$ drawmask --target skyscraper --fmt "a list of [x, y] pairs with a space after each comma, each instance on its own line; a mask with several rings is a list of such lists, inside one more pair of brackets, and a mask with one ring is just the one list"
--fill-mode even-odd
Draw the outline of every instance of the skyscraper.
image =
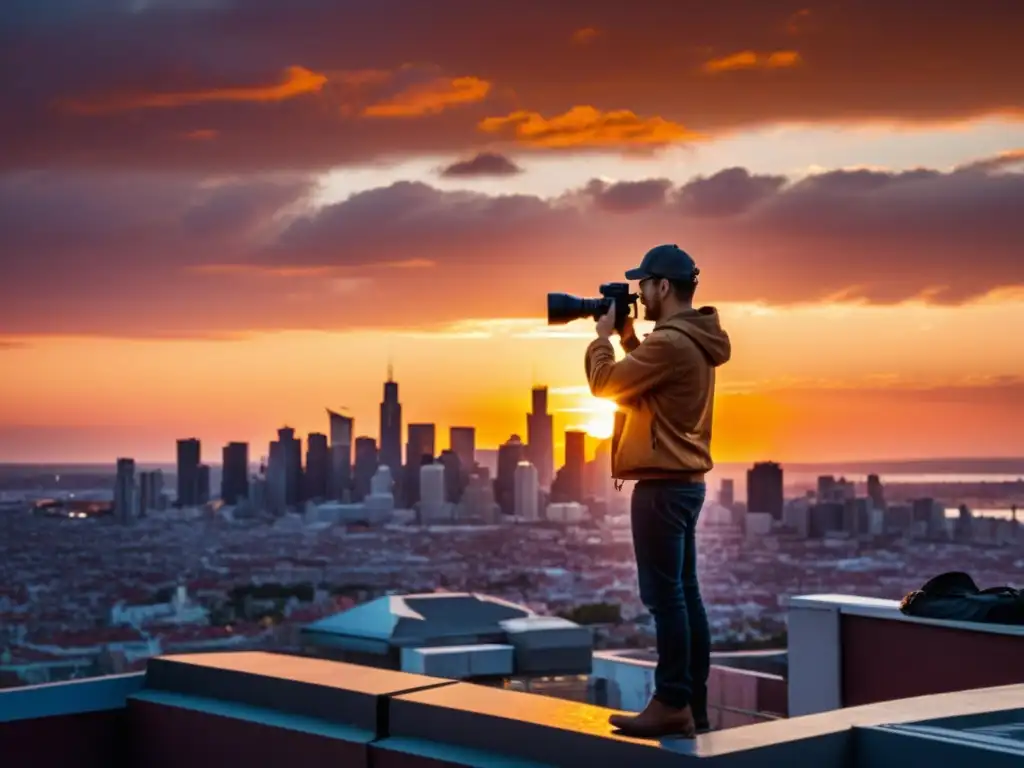
[[182, 507], [190, 507], [199, 505], [199, 487], [200, 483], [199, 468], [201, 461], [201, 445], [199, 440], [195, 438], [177, 440], [177, 506]]
[[268, 458], [266, 472], [266, 494], [265, 501], [267, 510], [274, 514], [283, 514], [287, 509], [288, 504], [287, 497], [287, 477], [284, 445], [279, 441], [272, 441], [269, 446]]
[[462, 466], [462, 461], [457, 453], [449, 448], [441, 452], [438, 461], [445, 468], [445, 500], [456, 505], [461, 499], [462, 493], [468, 479], [468, 474]]
[[748, 512], [771, 514], [774, 520], [782, 521], [784, 502], [784, 494], [783, 471], [779, 464], [772, 462], [764, 462], [755, 464], [747, 473], [747, 504]]
[[379, 461], [377, 445], [373, 438], [362, 436], [355, 439], [355, 450], [353, 480], [353, 488], [352, 501], [361, 502], [371, 491], [372, 480], [377, 470]]
[[855, 537], [869, 534], [871, 529], [871, 511], [872, 505], [869, 498], [852, 498], [844, 501], [843, 522], [843, 531]]
[[432, 460], [437, 456], [435, 443], [436, 433], [435, 425], [427, 423], [408, 424], [408, 440], [406, 448], [406, 463], [412, 466], [420, 466], [423, 458], [428, 457]]
[[499, 447], [497, 461], [497, 476], [494, 481], [494, 493], [495, 499], [503, 514], [510, 515], [514, 514], [515, 508], [514, 479], [516, 467], [525, 458], [525, 447], [519, 435], [512, 435], [506, 443]]
[[817, 496], [819, 502], [834, 502], [845, 503], [845, 501], [856, 497], [856, 489], [855, 484], [844, 477], [837, 478], [832, 475], [822, 475], [817, 478]]
[[225, 504], [234, 505], [241, 499], [247, 498], [249, 493], [249, 461], [248, 444], [243, 442], [232, 442], [223, 447], [222, 457], [221, 497]]
[[196, 505], [203, 505], [210, 501], [211, 493], [211, 475], [209, 466], [201, 463], [197, 469], [197, 480]]
[[390, 468], [392, 477], [397, 478], [401, 476], [402, 462], [401, 438], [402, 430], [402, 409], [400, 404], [398, 383], [393, 380], [391, 367], [389, 365], [388, 374], [388, 380], [384, 383], [383, 392], [383, 400], [380, 405], [380, 444], [379, 457], [380, 463]]
[[419, 507], [421, 524], [426, 524], [444, 519], [446, 507], [445, 496], [445, 469], [443, 465], [431, 462], [423, 464], [419, 469], [419, 480], [420, 496]]
[[138, 478], [139, 497], [138, 510], [140, 517], [148, 511], [162, 508], [163, 480], [163, 471], [157, 468], [156, 470], [140, 472]]
[[913, 524], [919, 533], [929, 537], [937, 535], [940, 531], [945, 532], [946, 522], [944, 505], [929, 497], [914, 499], [911, 503]]
[[450, 448], [459, 458], [462, 470], [466, 473], [472, 471], [476, 461], [475, 444], [475, 427], [466, 427], [452, 426], [450, 430]]
[[586, 432], [570, 430], [565, 432], [565, 460], [564, 471], [567, 477], [565, 489], [570, 501], [581, 503], [585, 502], [584, 495], [584, 476], [586, 460], [585, 448]]
[[733, 479], [726, 478], [721, 481], [718, 499], [719, 504], [727, 508], [732, 508], [735, 502], [734, 481]]
[[286, 426], [278, 430], [278, 442], [281, 447], [281, 459], [283, 464], [285, 504], [290, 507], [298, 505], [302, 499], [302, 441], [295, 437], [294, 429]]
[[467, 518], [490, 524], [496, 522], [496, 515], [501, 511], [494, 499], [494, 488], [486, 468], [482, 467], [470, 474], [468, 484], [464, 491], [460, 506], [462, 514]]
[[516, 516], [528, 522], [535, 522], [539, 520], [539, 486], [537, 469], [528, 461], [522, 461], [516, 466], [514, 474], [514, 511]]
[[123, 524], [128, 524], [135, 520], [138, 494], [135, 484], [135, 463], [133, 459], [127, 458], [118, 458], [116, 465], [116, 473], [114, 493], [114, 510], [117, 520]]
[[883, 510], [886, 508], [886, 504], [883, 484], [877, 474], [870, 474], [867, 479], [867, 493], [873, 504], [876, 509]]
[[328, 448], [328, 437], [321, 433], [310, 433], [307, 437], [305, 482], [305, 495], [306, 499], [324, 500], [330, 497], [329, 479], [332, 475], [330, 466], [331, 454]]
[[330, 409], [326, 409], [329, 419], [329, 446], [342, 445], [352, 445], [353, 441], [354, 418], [335, 412]]
[[352, 449], [354, 429], [354, 419], [328, 409], [330, 438], [329, 451], [325, 448], [325, 487], [323, 499], [328, 497], [338, 500], [343, 500], [351, 489], [352, 479]]
[[554, 474], [553, 425], [552, 415], [548, 411], [548, 387], [534, 387], [532, 391], [532, 411], [527, 416], [527, 454], [531, 462], [537, 469], [539, 485], [544, 488], [550, 488]]
[[586, 484], [586, 496], [607, 502], [611, 497], [615, 482], [612, 476], [612, 439], [606, 439], [599, 442], [596, 448], [593, 461], [587, 463], [588, 476]]
[[414, 508], [421, 498], [420, 493], [420, 471], [423, 466], [434, 464], [434, 458], [426, 453], [421, 453], [419, 461], [415, 463], [409, 462], [403, 469], [401, 485], [401, 497], [405, 508], [409, 509]]

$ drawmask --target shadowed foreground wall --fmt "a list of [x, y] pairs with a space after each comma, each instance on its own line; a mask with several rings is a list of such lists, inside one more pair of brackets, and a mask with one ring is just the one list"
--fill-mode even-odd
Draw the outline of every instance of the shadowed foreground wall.
[[[104, 766], [186, 768], [208, 765], [283, 766], [404, 768], [574, 766], [675, 766], [701, 760], [726, 768], [804, 764], [826, 767], [898, 765], [902, 768], [937, 764], [936, 741], [913, 730], [915, 723], [960, 718], [1019, 718], [1024, 687], [1011, 687], [893, 702], [730, 729], [687, 740], [642, 741], [615, 735], [606, 721], [610, 710], [585, 704], [442, 679], [308, 658], [251, 652], [162, 657], [152, 660], [145, 674], [20, 689], [0, 693], [0, 750], [4, 768]], [[976, 766], [1010, 766], [997, 757]]]

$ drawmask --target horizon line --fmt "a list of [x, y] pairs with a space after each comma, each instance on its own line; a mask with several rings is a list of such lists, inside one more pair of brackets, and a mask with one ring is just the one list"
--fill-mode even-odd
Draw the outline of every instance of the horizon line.
[[[744, 460], [728, 460], [716, 462], [710, 473], [723, 466], [750, 466], [763, 463], [776, 463], [783, 467], [838, 467], [883, 465], [894, 466], [919, 464], [992, 463], [1009, 463], [1020, 462], [1024, 474], [1024, 454], [1013, 456], [984, 456], [928, 457], [877, 459], [866, 458], [829, 460], [823, 461], [758, 459]], [[50, 460], [44, 461], [0, 461], [0, 467], [24, 467], [57, 466], [82, 467], [87, 466], [103, 466], [114, 462], [102, 461]], [[149, 459], [124, 456], [119, 458], [132, 458], [136, 463], [176, 465], [176, 458]], [[501, 447], [478, 447], [477, 451], [496, 452]], [[987, 472], [983, 471], [978, 474], [1005, 474], [1005, 472]], [[591, 440], [601, 442], [601, 440], [588, 435]], [[249, 464], [260, 464], [257, 460]]]

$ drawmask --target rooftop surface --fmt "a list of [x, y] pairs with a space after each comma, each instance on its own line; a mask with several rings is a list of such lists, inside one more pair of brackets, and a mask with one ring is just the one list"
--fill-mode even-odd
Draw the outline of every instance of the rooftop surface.
[[161, 657], [150, 662], [146, 673], [24, 688], [0, 693], [0, 750], [5, 768], [103, 766], [190, 766], [228, 762], [248, 766], [434, 766], [673, 766], [702, 760], [716, 766], [814, 765], [823, 767], [959, 765], [1011, 766], [1024, 759], [1024, 685], [1010, 686], [900, 700], [729, 729], [686, 740], [645, 741], [618, 736], [606, 722], [611, 710], [580, 703], [420, 675], [323, 660], [258, 652], [240, 652]]
[[320, 620], [304, 628], [310, 632], [363, 637], [387, 641], [396, 644], [421, 644], [425, 641], [452, 635], [483, 634], [501, 632], [500, 623], [507, 620], [535, 616], [526, 608], [491, 596], [468, 593], [432, 593], [382, 597]]
[[[326, 655], [341, 661], [368, 663], [366, 654], [390, 660], [392, 665], [410, 671], [464, 678], [494, 676], [585, 674], [590, 672], [593, 636], [590, 630], [563, 618], [538, 615], [528, 608], [491, 596], [472, 593], [431, 593], [382, 597], [322, 619], [302, 628], [301, 639], [304, 648], [314, 655]], [[438, 648], [448, 648], [450, 659], [438, 658]], [[364, 655], [355, 659], [346, 652]]]

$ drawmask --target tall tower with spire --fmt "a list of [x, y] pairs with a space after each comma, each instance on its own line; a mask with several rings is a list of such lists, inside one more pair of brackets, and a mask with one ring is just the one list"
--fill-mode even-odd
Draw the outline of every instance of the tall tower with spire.
[[548, 412], [548, 388], [544, 386], [534, 386], [531, 393], [532, 411], [527, 414], [527, 442], [526, 457], [537, 469], [539, 485], [543, 488], [550, 488], [554, 478], [553, 425], [552, 414]]
[[391, 471], [392, 477], [400, 477], [402, 466], [402, 410], [399, 398], [398, 383], [394, 381], [392, 364], [389, 360], [387, 371], [387, 379], [383, 387], [383, 399], [380, 405], [380, 446], [379, 453], [380, 463], [389, 467]]

